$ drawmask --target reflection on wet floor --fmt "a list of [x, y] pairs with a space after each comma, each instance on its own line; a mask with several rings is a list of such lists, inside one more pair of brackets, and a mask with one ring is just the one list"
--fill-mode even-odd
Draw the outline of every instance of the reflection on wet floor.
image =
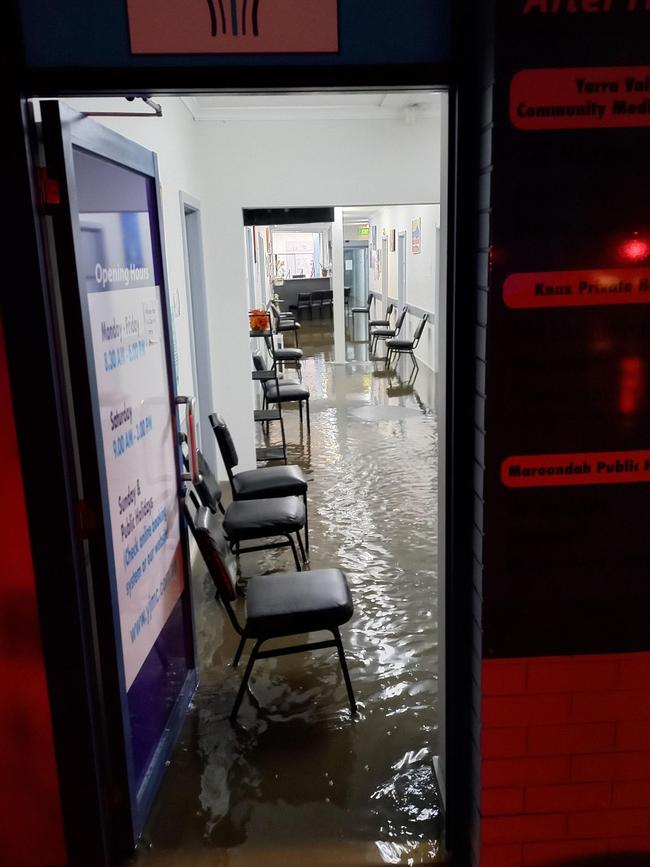
[[[355, 604], [354, 619], [341, 629], [360, 713], [352, 720], [335, 650], [264, 660], [256, 664], [251, 683], [258, 707], [245, 697], [236, 728], [227, 721], [242, 671], [229, 668], [237, 638], [214, 599], [212, 584], [199, 560], [194, 577], [201, 684], [138, 851], [137, 862], [155, 865], [266, 865], [282, 867], [351, 867], [386, 864], [429, 864], [441, 859], [442, 816], [432, 763], [437, 751], [437, 454], [437, 429], [434, 376], [422, 365], [415, 388], [403, 385], [411, 366], [407, 360], [405, 377], [387, 376], [382, 362], [370, 361], [357, 325], [357, 341], [348, 343], [348, 365], [332, 365], [332, 329], [315, 324], [303, 326], [304, 379], [311, 391], [311, 440], [299, 424], [297, 407], [285, 408], [289, 462], [301, 464], [309, 481], [311, 567], [340, 566], [348, 576]], [[243, 575], [292, 569], [291, 553], [284, 550], [242, 556]]]

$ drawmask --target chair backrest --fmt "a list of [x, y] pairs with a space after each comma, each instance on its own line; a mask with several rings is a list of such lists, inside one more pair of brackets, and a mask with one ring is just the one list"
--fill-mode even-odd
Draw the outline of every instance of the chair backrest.
[[214, 412], [208, 417], [216, 437], [220, 452], [230, 480], [232, 484], [233, 475], [232, 469], [238, 465], [238, 455], [228, 427], [223, 418]]
[[298, 305], [303, 304], [309, 304], [311, 300], [311, 292], [299, 292], [297, 298]]
[[277, 306], [273, 301], [269, 301], [268, 306], [269, 311], [271, 315], [272, 322], [274, 331], [277, 331], [281, 318], [280, 310]]
[[272, 336], [265, 335], [264, 340], [266, 347], [270, 357], [274, 359], [275, 342]]
[[373, 299], [373, 294], [372, 292], [368, 294], [367, 301], [367, 307], [369, 313], [370, 311]]
[[204, 456], [200, 450], [197, 451], [199, 474], [199, 479], [194, 481], [194, 486], [202, 505], [207, 508], [215, 515], [219, 509], [222, 497], [222, 490], [212, 470]]
[[334, 296], [333, 290], [327, 290], [322, 293], [323, 304], [328, 305], [333, 305], [333, 294]]
[[259, 353], [255, 353], [252, 357], [254, 367], [256, 371], [262, 371], [269, 370], [264, 359]]
[[218, 519], [204, 505], [196, 508], [186, 498], [184, 506], [185, 517], [215, 586], [218, 597], [226, 604], [235, 600], [236, 569], [235, 561]]
[[429, 313], [424, 313], [417, 327], [413, 337], [413, 343], [415, 347], [420, 339], [422, 335], [424, 329], [429, 317]]
[[404, 305], [404, 306], [400, 312], [398, 317], [396, 321], [395, 328], [396, 334], [400, 334], [399, 333], [404, 323], [405, 318], [408, 311], [408, 305]]
[[392, 314], [395, 308], [395, 306], [392, 302], [387, 305], [385, 319], [389, 321]]

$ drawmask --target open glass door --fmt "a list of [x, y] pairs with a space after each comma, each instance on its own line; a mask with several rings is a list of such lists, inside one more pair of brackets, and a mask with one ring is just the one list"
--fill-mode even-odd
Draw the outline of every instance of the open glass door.
[[72, 434], [76, 440], [84, 533], [88, 548], [90, 594], [94, 603], [97, 663], [102, 681], [105, 706], [101, 710], [113, 791], [109, 807], [116, 836], [128, 850], [140, 834], [196, 685], [195, 655], [186, 538], [178, 501], [181, 484], [174, 388], [173, 356], [159, 217], [156, 155], [54, 102], [42, 103], [43, 140], [50, 197], [49, 217], [54, 241], [63, 348], [69, 371]]

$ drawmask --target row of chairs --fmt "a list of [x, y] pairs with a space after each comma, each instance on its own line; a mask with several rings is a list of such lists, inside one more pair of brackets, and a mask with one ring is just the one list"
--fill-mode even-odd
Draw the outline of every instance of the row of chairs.
[[302, 311], [305, 312], [309, 311], [311, 320], [316, 313], [320, 317], [324, 315], [333, 316], [333, 290], [321, 290], [323, 291], [305, 292], [298, 293], [297, 302], [298, 317]]
[[[248, 640], [255, 641], [230, 717], [235, 721], [255, 663], [259, 659], [330, 647], [337, 649], [352, 713], [356, 714], [357, 709], [339, 629], [353, 615], [353, 604], [346, 577], [338, 568], [304, 571], [309, 561], [309, 540], [306, 481], [299, 467], [291, 465], [236, 472], [239, 459], [231, 434], [223, 418], [213, 413], [210, 420], [229, 479], [234, 502], [225, 509], [223, 505], [220, 486], [202, 454], [198, 453], [198, 468], [185, 501], [186, 518], [215, 586], [217, 600], [222, 603], [230, 622], [240, 639], [233, 663], [237, 667]], [[240, 553], [290, 546], [297, 571], [250, 578], [244, 583], [238, 576]], [[267, 641], [323, 630], [331, 633], [332, 639], [267, 650], [260, 649]], [[245, 587], [245, 618], [242, 626], [232, 604]], [[191, 465], [190, 456], [186, 454], [186, 465]]]
[[395, 325], [391, 327], [391, 318], [395, 310], [395, 306], [392, 302], [387, 305], [385, 318], [381, 319], [369, 319], [374, 295], [369, 293], [366, 307], [352, 308], [352, 314], [360, 314], [368, 316], [368, 338], [371, 354], [375, 354], [379, 340], [383, 340], [386, 346], [385, 365], [388, 369], [394, 359], [398, 362], [400, 356], [407, 353], [410, 357], [413, 365], [409, 381], [413, 382], [419, 371], [419, 367], [414, 351], [419, 343], [429, 318], [428, 312], [423, 314], [415, 330], [412, 338], [401, 338], [400, 334], [409, 310], [408, 304], [403, 306], [395, 321]]

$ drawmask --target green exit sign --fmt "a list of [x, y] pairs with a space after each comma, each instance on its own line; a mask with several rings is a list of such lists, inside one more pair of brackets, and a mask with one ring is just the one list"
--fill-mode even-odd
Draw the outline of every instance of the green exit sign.
[[359, 227], [358, 230], [358, 235], [361, 236], [368, 237], [370, 232], [369, 227]]

